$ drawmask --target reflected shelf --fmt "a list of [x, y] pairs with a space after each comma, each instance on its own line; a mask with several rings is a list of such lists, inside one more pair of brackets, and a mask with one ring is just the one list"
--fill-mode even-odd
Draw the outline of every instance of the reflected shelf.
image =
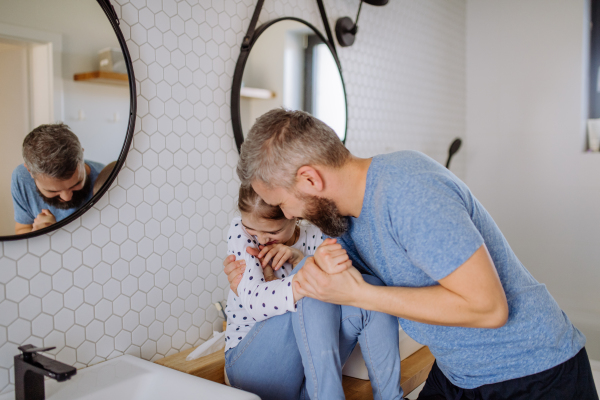
[[265, 89], [258, 88], [242, 87], [240, 91], [240, 96], [245, 98], [258, 99], [271, 99], [276, 97], [276, 93], [272, 91]]
[[91, 71], [93, 72], [89, 72], [74, 74], [73, 81], [84, 81], [94, 83], [108, 84], [117, 85], [121, 85], [125, 86], [129, 84], [128, 75], [120, 73], [104, 71]]

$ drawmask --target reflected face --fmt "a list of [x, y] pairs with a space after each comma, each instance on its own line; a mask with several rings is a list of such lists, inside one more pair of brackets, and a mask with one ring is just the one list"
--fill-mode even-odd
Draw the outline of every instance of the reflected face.
[[88, 177], [86, 171], [85, 164], [82, 164], [73, 174], [68, 180], [61, 180], [43, 175], [39, 175], [34, 178], [38, 192], [45, 202], [50, 205], [60, 209], [70, 209], [80, 207], [87, 198], [91, 189], [91, 181]]
[[280, 187], [270, 188], [262, 182], [254, 181], [252, 186], [256, 192], [267, 204], [280, 207], [287, 219], [302, 218], [308, 220], [320, 229], [324, 233], [329, 236], [338, 237], [342, 235], [348, 228], [348, 222], [347, 217], [341, 215], [334, 201], [330, 199], [299, 193], [292, 193], [286, 189]]
[[295, 223], [295, 219], [272, 220], [256, 217], [251, 214], [242, 212], [242, 224], [249, 234], [257, 237], [259, 244], [266, 245], [280, 243], [285, 243], [290, 240], [293, 236], [296, 224]]

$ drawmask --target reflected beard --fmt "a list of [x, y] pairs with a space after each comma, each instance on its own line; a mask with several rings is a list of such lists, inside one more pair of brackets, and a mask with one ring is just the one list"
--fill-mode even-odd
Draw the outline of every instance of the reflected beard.
[[306, 219], [315, 225], [326, 235], [332, 237], [339, 237], [345, 233], [348, 230], [349, 226], [347, 217], [341, 215], [337, 206], [332, 200], [325, 198], [314, 196], [309, 196], [303, 195], [298, 198], [304, 201], [306, 205], [304, 215], [304, 219]]
[[90, 178], [88, 174], [85, 180], [84, 186], [81, 190], [73, 191], [72, 199], [68, 201], [62, 201], [59, 196], [51, 197], [51, 198], [44, 196], [36, 186], [37, 193], [44, 201], [47, 204], [58, 209], [65, 210], [79, 208], [85, 203], [92, 189], [92, 183]]

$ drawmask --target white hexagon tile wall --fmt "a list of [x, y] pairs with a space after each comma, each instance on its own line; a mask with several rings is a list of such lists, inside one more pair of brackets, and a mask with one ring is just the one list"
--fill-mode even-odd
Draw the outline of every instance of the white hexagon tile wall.
[[[58, 347], [52, 353], [57, 359], [80, 368], [126, 353], [153, 360], [193, 346], [209, 338], [222, 321], [212, 303], [225, 299], [228, 287], [221, 263], [226, 250], [225, 231], [234, 213], [238, 184], [234, 171], [238, 156], [234, 144], [230, 120], [230, 86], [240, 46], [254, 8], [253, 0], [113, 0], [134, 64], [138, 94], [137, 121], [133, 145], [116, 183], [98, 204], [77, 221], [52, 234], [22, 241], [6, 242], [0, 246], [0, 393], [12, 390], [13, 358], [20, 343]], [[463, 135], [465, 114], [465, 0], [394, 0], [383, 8], [364, 6], [355, 46], [339, 50], [347, 88], [349, 108], [348, 146], [356, 155], [366, 156], [408, 148], [421, 150], [442, 162], [452, 138]], [[281, 16], [297, 16], [323, 29], [315, 0], [266, 0], [260, 22]], [[332, 27], [339, 16], [355, 16], [359, 0], [325, 0]], [[462, 174], [460, 158], [453, 168]]]

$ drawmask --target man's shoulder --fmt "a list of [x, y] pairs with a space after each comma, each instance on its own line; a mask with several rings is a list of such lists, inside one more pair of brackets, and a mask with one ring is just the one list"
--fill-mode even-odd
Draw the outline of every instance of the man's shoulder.
[[84, 160], [85, 164], [86, 164], [90, 167], [91, 171], [92, 174], [96, 176], [100, 173], [105, 166], [105, 165], [99, 162], [88, 160]]
[[13, 191], [18, 188], [20, 190], [27, 186], [36, 185], [31, 175], [23, 163], [19, 165], [13, 171], [11, 179], [11, 184]]
[[391, 172], [396, 171], [401, 172], [408, 176], [426, 172], [431, 172], [445, 170], [443, 166], [428, 156], [420, 152], [412, 150], [405, 150], [391, 153], [379, 155], [374, 158], [377, 167], [385, 169]]

